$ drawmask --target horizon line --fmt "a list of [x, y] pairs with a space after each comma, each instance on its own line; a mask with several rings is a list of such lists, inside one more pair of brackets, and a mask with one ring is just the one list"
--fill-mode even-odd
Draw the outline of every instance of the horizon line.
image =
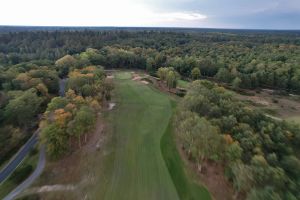
[[281, 28], [283, 29], [275, 28], [236, 28], [216, 27], [188, 27], [164, 26], [101, 26], [95, 25], [95, 26], [67, 25], [4, 25], [0, 24], [0, 28], [7, 27], [23, 27], [48, 28], [141, 28], [152, 29], [150, 28], [157, 29], [208, 29], [219, 30], [217, 29], [226, 30], [248, 30], [267, 31], [300, 31], [300, 29], [287, 29]]

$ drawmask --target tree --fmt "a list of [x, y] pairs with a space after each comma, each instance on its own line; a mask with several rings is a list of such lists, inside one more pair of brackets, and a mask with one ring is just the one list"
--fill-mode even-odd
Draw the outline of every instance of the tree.
[[99, 65], [103, 64], [105, 59], [103, 55], [101, 55], [99, 51], [96, 49], [89, 48], [85, 51], [87, 52], [81, 53], [80, 57], [82, 58], [86, 57], [90, 62], [91, 64], [95, 65]]
[[176, 88], [177, 82], [177, 80], [176, 75], [174, 71], [169, 71], [167, 74], [166, 80], [168, 88], [170, 89], [172, 88]]
[[235, 142], [233, 143], [228, 146], [227, 146], [225, 154], [227, 161], [232, 162], [233, 162], [237, 161], [241, 159], [243, 150], [240, 146], [238, 142]]
[[60, 73], [59, 73], [61, 77], [63, 77], [67, 75], [70, 69], [70, 68], [75, 67], [77, 61], [76, 60], [73, 56], [69, 55], [67, 55], [59, 59], [55, 62], [55, 64], [58, 68]]
[[247, 195], [247, 200], [276, 200], [280, 200], [282, 199], [279, 194], [275, 191], [275, 189], [269, 186], [267, 186], [262, 189], [252, 189], [248, 196]]
[[90, 84], [86, 84], [82, 86], [81, 91], [81, 92], [84, 97], [89, 96], [93, 96], [93, 95], [95, 91], [94, 91], [92, 86]]
[[282, 160], [281, 162], [285, 171], [289, 174], [294, 178], [300, 178], [300, 161], [296, 156], [290, 155], [292, 156], [285, 156]]
[[[231, 168], [233, 175], [233, 183], [235, 187], [237, 192], [248, 192], [252, 187], [254, 183], [254, 179], [251, 167], [248, 166], [239, 162], [236, 162]], [[236, 193], [235, 196], [236, 197], [238, 193]]]
[[34, 89], [30, 89], [26, 91], [22, 94], [22, 95], [14, 99], [10, 100], [8, 104], [5, 108], [4, 113], [5, 118], [9, 121], [23, 126], [27, 125], [32, 121], [34, 117], [38, 112], [43, 101], [42, 98], [37, 96], [36, 94], [36, 90]]
[[67, 144], [68, 136], [65, 132], [60, 126], [55, 123], [54, 123], [47, 126], [42, 130], [41, 135], [41, 139], [42, 143], [46, 144], [46, 150], [49, 155], [53, 158], [58, 158], [64, 154], [67, 150], [68, 148]]
[[157, 72], [157, 76], [159, 77], [161, 81], [165, 81], [167, 77], [168, 72], [168, 68], [164, 67], [160, 67], [162, 68], [159, 68]]
[[48, 89], [43, 83], [39, 83], [36, 87], [36, 89], [37, 89], [40, 96], [44, 96], [48, 97]]
[[183, 141], [184, 147], [187, 151], [188, 155], [193, 157], [196, 161], [198, 166], [198, 170], [201, 171], [203, 162], [208, 159], [211, 159], [216, 161], [220, 160], [221, 154], [220, 156], [223, 140], [223, 139], [218, 133], [218, 129], [210, 124], [205, 118], [200, 118], [194, 113], [181, 111], [180, 117], [175, 121], [178, 123], [178, 127], [176, 131], [179, 136]]
[[228, 69], [224, 68], [220, 68], [218, 71], [217, 75], [216, 73], [216, 78], [220, 81], [227, 83], [231, 83], [230, 82], [232, 79], [232, 77]]
[[270, 168], [268, 164], [263, 155], [254, 155], [252, 158], [251, 163], [253, 175], [256, 177], [255, 181], [257, 185], [264, 185], [267, 181], [269, 177], [268, 171], [269, 173]]
[[67, 132], [72, 136], [74, 136], [78, 138], [78, 142], [80, 149], [81, 147], [81, 135], [86, 134], [93, 126], [95, 122], [95, 115], [92, 110], [88, 107], [86, 106], [82, 106], [78, 112], [77, 111], [76, 115], [73, 120], [69, 122]]
[[195, 67], [195, 69], [194, 67], [192, 71], [191, 72], [191, 76], [193, 80], [199, 79], [201, 74], [200, 69]]
[[66, 98], [62, 97], [54, 97], [48, 105], [47, 110], [48, 111], [52, 111], [63, 108], [68, 104], [68, 100]]
[[232, 82], [232, 86], [234, 89], [238, 89], [240, 86], [242, 81], [241, 80], [239, 77], [236, 77]]
[[148, 58], [146, 61], [146, 69], [148, 73], [153, 74], [155, 71], [154, 66], [155, 68], [155, 60], [152, 58]]

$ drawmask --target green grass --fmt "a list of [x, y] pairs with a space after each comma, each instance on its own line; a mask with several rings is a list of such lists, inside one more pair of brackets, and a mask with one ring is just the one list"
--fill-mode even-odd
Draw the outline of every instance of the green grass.
[[[175, 139], [172, 133], [173, 133], [171, 122], [170, 122], [166, 131], [161, 140], [161, 148], [165, 161], [170, 173], [178, 193], [181, 200], [210, 200], [211, 198], [209, 193], [206, 188], [201, 186], [193, 179], [196, 175], [186, 167], [180, 156], [176, 146]], [[176, 103], [173, 103], [174, 108]]]
[[178, 87], [183, 88], [185, 89], [189, 87], [190, 83], [190, 82], [183, 80], [178, 80], [178, 84], [177, 82]]
[[285, 120], [292, 122], [299, 124], [300, 124], [300, 116], [292, 116], [294, 117], [290, 117]]
[[[16, 187], [32, 173], [36, 166], [38, 159], [38, 153], [35, 152], [33, 155], [31, 152], [31, 154], [27, 156], [23, 162], [18, 166], [15, 172], [10, 175], [10, 177], [1, 184], [0, 185], [0, 199], [2, 199], [11, 191]], [[22, 171], [21, 173], [20, 170], [27, 166], [31, 166], [32, 168], [33, 169], [29, 172], [30, 173], [26, 172], [21, 175]]]
[[106, 165], [103, 169], [106, 173], [96, 178], [101, 180], [96, 185], [92, 197], [108, 200], [160, 200], [199, 199], [210, 199], [207, 191], [203, 188], [198, 186], [189, 179], [183, 169], [183, 165], [168, 127], [173, 110], [171, 97], [161, 92], [154, 88], [131, 80], [131, 74], [128, 72], [120, 72], [115, 74], [115, 97], [116, 107], [104, 117], [111, 123], [111, 129], [114, 134], [111, 146], [113, 150], [108, 159]]
[[128, 200], [141, 199], [145, 200], [150, 199], [174, 200], [179, 199], [176, 189], [163, 159], [160, 148], [160, 140], [167, 127], [172, 111], [171, 105], [168, 96], [159, 92], [154, 89], [131, 80], [130, 73], [121, 72], [115, 75], [117, 100], [117, 104], [116, 108], [112, 113], [114, 133], [116, 136], [116, 142], [115, 159], [112, 174], [104, 199]]

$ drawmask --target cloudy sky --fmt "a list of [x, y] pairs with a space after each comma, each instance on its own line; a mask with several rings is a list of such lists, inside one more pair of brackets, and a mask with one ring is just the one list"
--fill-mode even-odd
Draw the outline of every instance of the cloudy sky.
[[0, 25], [33, 25], [56, 26], [135, 26], [178, 27], [231, 28], [268, 29], [300, 29], [300, 0], [0, 0]]

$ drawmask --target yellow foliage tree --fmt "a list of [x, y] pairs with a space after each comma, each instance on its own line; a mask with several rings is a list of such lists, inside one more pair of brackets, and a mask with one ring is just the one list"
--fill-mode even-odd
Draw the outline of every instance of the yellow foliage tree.
[[67, 112], [63, 109], [58, 109], [54, 111], [54, 119], [59, 126], [61, 127], [65, 127], [68, 120], [72, 118], [72, 114], [69, 112]]

